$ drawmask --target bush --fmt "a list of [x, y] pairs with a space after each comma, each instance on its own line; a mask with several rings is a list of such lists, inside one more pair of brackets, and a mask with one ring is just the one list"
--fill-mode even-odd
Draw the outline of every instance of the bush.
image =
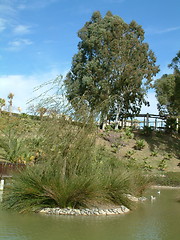
[[143, 135], [148, 136], [150, 136], [152, 134], [153, 130], [154, 129], [150, 126], [144, 126], [142, 131]]
[[162, 159], [158, 165], [158, 170], [163, 171], [167, 168], [166, 159]]
[[141, 150], [145, 147], [144, 140], [137, 140], [134, 147], [136, 150]]
[[132, 131], [132, 128], [128, 127], [126, 128], [125, 129], [125, 134], [128, 139], [130, 139], [134, 138], [134, 135]]

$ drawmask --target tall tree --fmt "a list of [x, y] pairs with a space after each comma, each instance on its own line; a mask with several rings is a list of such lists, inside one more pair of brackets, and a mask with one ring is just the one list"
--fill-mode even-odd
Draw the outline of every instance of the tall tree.
[[9, 101], [9, 114], [11, 117], [12, 113], [12, 102], [14, 95], [13, 93], [9, 93], [8, 97]]
[[172, 60], [172, 62], [168, 66], [174, 70], [173, 74], [164, 74], [161, 78], [156, 80], [154, 86], [156, 91], [156, 95], [158, 102], [158, 108], [160, 112], [160, 113], [164, 114], [164, 113], [176, 116], [180, 114], [180, 50]]
[[143, 42], [144, 40], [144, 29], [134, 21], [129, 24], [125, 23], [119, 16], [112, 15], [109, 11], [103, 19], [99, 11], [93, 13], [90, 21], [85, 24], [83, 28], [79, 30], [78, 35], [81, 40], [78, 45], [78, 53], [74, 55], [70, 72], [66, 76], [65, 84], [67, 88], [67, 94], [68, 100], [72, 102], [77, 99], [81, 98], [85, 101], [92, 111], [98, 108], [99, 112], [101, 113], [102, 119], [106, 119], [109, 111], [113, 109], [116, 113], [116, 118], [117, 120], [122, 113], [132, 114], [139, 113], [142, 103], [145, 102], [144, 96], [151, 83], [153, 77], [159, 70], [157, 66], [155, 65], [156, 59], [153, 53], [149, 48], [148, 44]]
[[175, 102], [178, 113], [180, 116], [180, 50], [172, 60], [171, 64], [169, 64], [169, 67], [174, 69], [175, 81], [175, 94], [174, 92], [175, 98]]
[[174, 96], [175, 88], [175, 75], [173, 74], [164, 74], [162, 77], [156, 80], [154, 85], [158, 102], [158, 108], [159, 112], [161, 115], [166, 114], [175, 115], [177, 114], [176, 110], [175, 101], [175, 94]]

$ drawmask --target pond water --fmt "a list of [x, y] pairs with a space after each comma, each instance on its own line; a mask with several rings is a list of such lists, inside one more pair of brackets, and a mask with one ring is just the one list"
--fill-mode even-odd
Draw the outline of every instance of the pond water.
[[[146, 193], [147, 201], [139, 204], [135, 210], [125, 215], [101, 216], [58, 216], [35, 214], [20, 214], [13, 212], [5, 211], [0, 208], [0, 239], [7, 240], [102, 240], [161, 240], [180, 240], [180, 202], [177, 202], [177, 198], [180, 197], [180, 190], [176, 189], [162, 189], [160, 194], [157, 193], [157, 190], [153, 189]], [[150, 199], [151, 195], [156, 196], [156, 200], [152, 201]]]

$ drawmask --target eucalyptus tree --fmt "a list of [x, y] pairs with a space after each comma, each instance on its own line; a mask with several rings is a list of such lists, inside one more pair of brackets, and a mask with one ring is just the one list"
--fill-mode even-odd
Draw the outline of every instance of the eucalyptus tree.
[[154, 86], [156, 91], [156, 95], [158, 102], [158, 106], [160, 113], [164, 113], [169, 114], [175, 116], [180, 115], [180, 50], [172, 60], [172, 62], [168, 66], [174, 70], [173, 74], [165, 74], [160, 78], [156, 80]]
[[172, 60], [171, 64], [169, 64], [169, 67], [174, 69], [175, 81], [175, 89], [174, 93], [175, 99], [176, 110], [180, 116], [180, 51], [178, 51], [178, 53], [176, 55]]
[[73, 105], [80, 98], [90, 107], [91, 111], [97, 110], [101, 115], [102, 120], [106, 119], [109, 111], [113, 109], [115, 111], [116, 121], [122, 113], [126, 112], [126, 114], [135, 114], [139, 112], [143, 102], [146, 103], [144, 97], [147, 90], [150, 86], [153, 77], [159, 70], [158, 66], [155, 65], [156, 61], [154, 54], [149, 48], [148, 44], [144, 42], [144, 29], [134, 21], [129, 24], [125, 23], [122, 18], [109, 12], [104, 16], [104, 19], [98, 11], [93, 13], [90, 21], [86, 22], [82, 29], [79, 30], [78, 35], [80, 39], [78, 46], [78, 53], [74, 55], [71, 68], [65, 79], [65, 83], [67, 90], [67, 98]]
[[155, 81], [154, 85], [158, 102], [157, 106], [160, 114], [162, 115], [166, 114], [175, 115], [177, 114], [177, 111], [175, 101], [175, 75], [173, 74], [164, 74], [163, 76]]

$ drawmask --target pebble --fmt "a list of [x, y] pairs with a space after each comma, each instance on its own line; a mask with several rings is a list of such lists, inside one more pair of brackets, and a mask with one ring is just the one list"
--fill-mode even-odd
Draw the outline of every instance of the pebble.
[[129, 209], [124, 206], [120, 206], [119, 208], [109, 209], [97, 209], [99, 208], [91, 209], [78, 209], [62, 208], [45, 208], [41, 210], [40, 209], [40, 213], [48, 214], [63, 215], [80, 215], [84, 216], [97, 215], [95, 216], [109, 215], [122, 214], [126, 212], [126, 213], [130, 211]]
[[[110, 215], [121, 214], [128, 213], [130, 210], [126, 207], [122, 205], [117, 208], [105, 209], [96, 208], [92, 209], [87, 208], [83, 209], [79, 209], [67, 208], [45, 208], [40, 210], [40, 213], [48, 214], [63, 215], [76, 215], [84, 216], [97, 215], [95, 216]], [[147, 198], [143, 197], [141, 197], [137, 200], [141, 201], [145, 201]], [[133, 200], [138, 201], [135, 199], [130, 199]], [[130, 195], [127, 197], [131, 197], [131, 195]]]

